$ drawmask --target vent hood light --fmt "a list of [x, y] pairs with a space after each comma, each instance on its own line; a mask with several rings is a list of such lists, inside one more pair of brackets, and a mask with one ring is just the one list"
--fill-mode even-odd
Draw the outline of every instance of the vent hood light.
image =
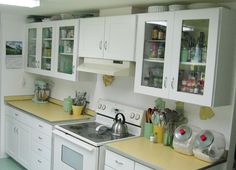
[[134, 75], [134, 62], [124, 61], [108, 60], [102, 59], [84, 58], [84, 63], [80, 64], [77, 69], [78, 71], [85, 72], [100, 74], [104, 75], [121, 76], [127, 76]]
[[0, 4], [8, 5], [19, 6], [23, 7], [27, 7], [31, 8], [40, 6], [40, 0], [0, 0]]

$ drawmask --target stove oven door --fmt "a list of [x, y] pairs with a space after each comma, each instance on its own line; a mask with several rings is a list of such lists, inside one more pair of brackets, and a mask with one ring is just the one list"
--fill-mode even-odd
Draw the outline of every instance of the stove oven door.
[[98, 148], [88, 144], [78, 139], [64, 133], [58, 130], [54, 130], [53, 132], [54, 136], [54, 156], [53, 161], [54, 159], [53, 166], [53, 170], [97, 170], [98, 168]]

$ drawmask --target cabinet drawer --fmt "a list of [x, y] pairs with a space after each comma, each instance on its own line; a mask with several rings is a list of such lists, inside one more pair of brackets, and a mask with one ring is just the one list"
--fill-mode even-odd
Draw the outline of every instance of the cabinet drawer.
[[44, 146], [40, 144], [35, 141], [33, 141], [32, 144], [32, 150], [39, 155], [44, 158], [48, 160], [49, 162], [51, 159], [51, 150]]
[[33, 127], [34, 128], [39, 131], [51, 137], [52, 135], [52, 126], [38, 119], [34, 119], [32, 123]]
[[105, 164], [117, 170], [133, 170], [134, 168], [134, 161], [133, 161], [122, 156], [108, 150], [106, 150]]
[[154, 170], [150, 168], [136, 162], [135, 163], [135, 170]]
[[33, 132], [32, 137], [33, 135], [33, 141], [37, 141], [36, 142], [43, 145], [49, 149], [51, 149], [51, 141], [52, 141], [50, 136], [48, 136], [40, 132]]
[[7, 106], [6, 109], [6, 114], [11, 117], [29, 126], [31, 126], [32, 120], [33, 118], [25, 113], [22, 112], [12, 107]]
[[34, 153], [32, 153], [32, 159], [31, 166], [31, 170], [50, 170], [51, 167], [50, 162], [45, 159]]

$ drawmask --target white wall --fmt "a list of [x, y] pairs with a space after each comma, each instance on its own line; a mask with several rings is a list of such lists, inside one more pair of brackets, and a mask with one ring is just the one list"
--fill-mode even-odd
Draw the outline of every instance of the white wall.
[[4, 153], [4, 101], [3, 97], [7, 95], [17, 95], [32, 94], [32, 90], [33, 88], [32, 83], [32, 79], [33, 77], [29, 75], [24, 73], [23, 69], [6, 69], [5, 60], [5, 45], [6, 41], [23, 41], [24, 39], [24, 35], [25, 35], [24, 31], [25, 16], [13, 15], [2, 13], [1, 16], [0, 33], [1, 47], [0, 45], [1, 54], [0, 52], [1, 58], [0, 62], [1, 64], [1, 92], [0, 90], [1, 96], [1, 100], [0, 129], [0, 157], [2, 157]]

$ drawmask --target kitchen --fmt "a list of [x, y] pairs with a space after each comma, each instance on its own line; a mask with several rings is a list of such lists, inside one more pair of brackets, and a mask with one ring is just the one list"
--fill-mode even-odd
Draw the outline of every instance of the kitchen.
[[[1, 141], [1, 154], [4, 156], [4, 123], [4, 115], [5, 111], [4, 104], [4, 96], [28, 95], [33, 94], [34, 88], [34, 79], [38, 78], [42, 78], [52, 82], [53, 86], [51, 90], [51, 97], [61, 100], [68, 96], [73, 96], [75, 90], [83, 91], [87, 91], [88, 93], [91, 109], [95, 110], [96, 108], [98, 98], [108, 99], [115, 102], [137, 107], [140, 108], [148, 108], [154, 104], [154, 100], [160, 96], [153, 97], [146, 95], [142, 95], [134, 92], [134, 76], [126, 77], [115, 77], [115, 79], [111, 86], [105, 87], [101, 75], [85, 74], [80, 74], [82, 79], [77, 82], [73, 82], [55, 78], [44, 77], [34, 74], [29, 74], [24, 72], [24, 69], [6, 69], [4, 64], [2, 64], [1, 75]], [[205, 128], [214, 129], [223, 133], [226, 138], [227, 148], [231, 148], [228, 156], [233, 154], [233, 150], [235, 144], [234, 133], [231, 129], [235, 129], [235, 124], [231, 125], [233, 121], [233, 106], [214, 107], [215, 116], [211, 119], [204, 121], [200, 120], [198, 114], [200, 106], [185, 103], [185, 112], [189, 120], [189, 123]], [[5, 41], [16, 40], [20, 40], [24, 41], [25, 31], [24, 27], [25, 25], [25, 17], [16, 15], [16, 14], [7, 13], [3, 11], [1, 17], [2, 36], [1, 40], [4, 45]], [[166, 100], [166, 106], [169, 108], [175, 108], [175, 101], [171, 100]], [[235, 8], [235, 3], [227, 3], [223, 4]], [[2, 46], [2, 56], [5, 56], [5, 45]], [[2, 63], [5, 63], [5, 57], [2, 57]], [[7, 6], [5, 10], [9, 10]], [[124, 6], [123, 4], [118, 6]]]

